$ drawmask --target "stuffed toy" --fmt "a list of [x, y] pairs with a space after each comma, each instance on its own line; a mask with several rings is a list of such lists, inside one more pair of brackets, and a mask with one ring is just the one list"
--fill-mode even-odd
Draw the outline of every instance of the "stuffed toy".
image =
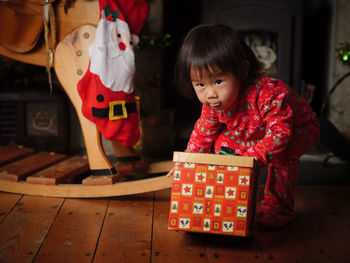
[[122, 145], [126, 147], [132, 147], [138, 140], [140, 135], [139, 126], [139, 122], [135, 100], [133, 81], [135, 70], [135, 65], [133, 49], [138, 43], [138, 35], [148, 14], [149, 8], [148, 4], [143, 0], [99, 0], [100, 12], [100, 19], [97, 28], [94, 40], [89, 47], [89, 52], [90, 60], [88, 70], [78, 84], [77, 88], [82, 101], [82, 112], [85, 117], [95, 123], [101, 134], [108, 140], [117, 141]]

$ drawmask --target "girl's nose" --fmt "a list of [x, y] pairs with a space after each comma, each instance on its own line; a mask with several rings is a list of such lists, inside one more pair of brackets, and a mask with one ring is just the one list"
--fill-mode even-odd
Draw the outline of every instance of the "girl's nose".
[[215, 88], [209, 87], [207, 90], [207, 98], [209, 99], [213, 98], [217, 98], [218, 96], [218, 94]]

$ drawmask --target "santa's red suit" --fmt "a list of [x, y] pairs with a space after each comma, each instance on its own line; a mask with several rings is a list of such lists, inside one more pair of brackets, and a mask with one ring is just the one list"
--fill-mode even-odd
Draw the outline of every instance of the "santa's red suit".
[[78, 82], [78, 91], [82, 101], [82, 112], [85, 117], [94, 122], [101, 133], [107, 140], [117, 140], [124, 146], [129, 147], [134, 145], [138, 140], [140, 135], [139, 126], [139, 122], [135, 100], [133, 81], [135, 70], [133, 47], [137, 45], [138, 41], [137, 35], [141, 29], [146, 18], [149, 8], [147, 4], [144, 0], [99, 0], [100, 10], [101, 15], [97, 28], [94, 40], [89, 47], [90, 64], [88, 70], [82, 79]]

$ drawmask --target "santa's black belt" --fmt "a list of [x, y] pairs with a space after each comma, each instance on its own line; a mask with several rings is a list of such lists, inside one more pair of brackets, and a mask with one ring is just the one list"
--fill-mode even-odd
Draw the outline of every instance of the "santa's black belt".
[[124, 119], [128, 117], [128, 114], [133, 113], [137, 113], [136, 103], [127, 103], [124, 101], [112, 101], [109, 103], [109, 107], [105, 108], [96, 108], [92, 107], [92, 114], [94, 117], [101, 118], [108, 118], [112, 120]]

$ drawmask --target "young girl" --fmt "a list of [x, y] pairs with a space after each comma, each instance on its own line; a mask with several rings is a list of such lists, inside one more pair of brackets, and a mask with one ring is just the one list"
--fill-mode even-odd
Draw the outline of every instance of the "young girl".
[[294, 219], [294, 199], [297, 180], [297, 170], [301, 155], [308, 151], [319, 138], [319, 124], [315, 115], [308, 103], [293, 90], [280, 80], [267, 77], [259, 73], [259, 64], [253, 53], [237, 32], [228, 26], [220, 25], [201, 25], [192, 29], [185, 38], [179, 53], [176, 68], [176, 78], [180, 88], [185, 95], [194, 91], [200, 101], [203, 105], [201, 115], [196, 123], [187, 146], [186, 152], [210, 152], [213, 146], [216, 154], [220, 152], [221, 147], [231, 148], [238, 155], [254, 157], [261, 163], [263, 167], [268, 166], [268, 176], [261, 210], [257, 212], [256, 221], [266, 227], [273, 228], [281, 228]]

